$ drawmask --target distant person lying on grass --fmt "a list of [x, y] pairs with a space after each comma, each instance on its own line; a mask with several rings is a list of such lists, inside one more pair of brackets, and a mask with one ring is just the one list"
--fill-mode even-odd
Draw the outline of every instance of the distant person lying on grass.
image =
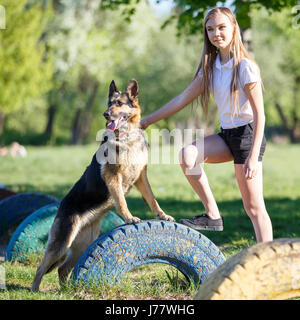
[[13, 142], [11, 146], [10, 153], [11, 156], [13, 157], [18, 156], [25, 157], [27, 156], [27, 152], [24, 146], [21, 145], [17, 142]]
[[5, 156], [9, 155], [13, 157], [19, 156], [21, 157], [25, 157], [27, 156], [27, 152], [24, 146], [21, 145], [17, 142], [13, 142], [9, 151], [8, 150], [6, 146], [1, 147], [0, 152], [0, 156]]

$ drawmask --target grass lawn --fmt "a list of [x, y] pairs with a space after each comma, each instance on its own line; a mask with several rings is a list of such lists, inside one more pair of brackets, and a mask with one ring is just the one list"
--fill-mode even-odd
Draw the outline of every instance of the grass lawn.
[[[67, 287], [60, 290], [57, 279], [57, 272], [53, 272], [43, 278], [41, 289], [42, 293], [33, 293], [29, 290], [38, 264], [38, 260], [28, 264], [13, 264], [6, 262], [2, 264], [5, 268], [6, 274], [6, 290], [0, 290], [0, 300], [7, 299], [156, 299], [191, 299], [196, 291], [188, 285], [184, 278], [176, 269], [162, 265], [148, 265], [138, 268], [130, 273], [116, 287], [92, 288], [85, 290], [74, 290]], [[60, 201], [73, 184], [81, 176], [97, 148], [97, 144], [77, 147], [66, 146], [62, 147], [27, 147], [28, 157], [24, 159], [18, 158], [0, 158], [0, 182], [10, 189], [17, 192], [36, 192], [48, 194], [57, 197]], [[300, 237], [300, 172], [299, 168], [300, 150], [299, 145], [273, 145], [269, 143], [264, 158], [264, 193], [266, 205], [273, 224], [274, 238], [289, 238]], [[238, 252], [243, 248], [253, 245], [256, 241], [252, 225], [244, 210], [236, 180], [232, 163], [204, 165], [204, 168], [209, 179], [212, 190], [225, 221], [223, 232], [202, 232], [218, 246], [227, 258]], [[179, 165], [152, 164], [148, 168], [148, 176], [153, 190], [160, 205], [166, 213], [173, 215], [178, 220], [183, 217], [190, 217], [204, 212], [203, 207], [196, 195], [185, 179]], [[136, 189], [132, 189], [127, 198], [129, 208], [133, 214], [145, 219], [150, 219], [154, 217], [149, 208], [143, 201]]]

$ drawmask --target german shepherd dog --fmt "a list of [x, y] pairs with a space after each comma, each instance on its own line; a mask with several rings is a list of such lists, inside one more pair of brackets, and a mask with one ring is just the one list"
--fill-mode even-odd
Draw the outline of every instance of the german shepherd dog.
[[[107, 111], [103, 114], [107, 121], [101, 144], [98, 150], [94, 155], [90, 164], [81, 177], [61, 202], [55, 219], [51, 228], [45, 254], [37, 270], [32, 286], [32, 290], [38, 291], [43, 276], [57, 267], [60, 285], [65, 284], [71, 271], [79, 258], [85, 250], [99, 235], [100, 221], [106, 212], [114, 205], [119, 213], [124, 219], [126, 223], [138, 223], [141, 219], [133, 216], [128, 209], [125, 198], [131, 187], [135, 185], [158, 218], [164, 220], [175, 221], [172, 217], [165, 214], [156, 201], [147, 178], [146, 172], [148, 155], [148, 145], [140, 127], [141, 110], [138, 101], [138, 85], [136, 80], [131, 79], [124, 92], [119, 92], [113, 80], [110, 85]], [[114, 161], [109, 161], [109, 154], [113, 155]]]

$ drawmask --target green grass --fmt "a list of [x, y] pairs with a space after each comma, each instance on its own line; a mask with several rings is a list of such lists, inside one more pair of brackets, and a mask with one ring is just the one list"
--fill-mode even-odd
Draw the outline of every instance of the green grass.
[[182, 274], [176, 269], [172, 267], [159, 264], [144, 265], [136, 268], [125, 275], [116, 285], [102, 284], [90, 284], [87, 288], [78, 286], [75, 288], [69, 285], [61, 289], [58, 282], [57, 272], [46, 274], [43, 278], [40, 292], [32, 292], [30, 289], [38, 264], [34, 263], [26, 264], [5, 262], [1, 265], [5, 268], [6, 286], [5, 290], [0, 290], [0, 300], [31, 300], [35, 299], [44, 300], [67, 300], [112, 299], [116, 300], [135, 299], [192, 299], [196, 293], [196, 289], [188, 283]]
[[[193, 297], [196, 289], [190, 287], [182, 275], [177, 273], [176, 269], [162, 265], [148, 265], [138, 268], [130, 273], [115, 287], [104, 286], [103, 288], [75, 289], [68, 287], [60, 289], [57, 278], [57, 272], [53, 272], [43, 278], [41, 293], [33, 293], [29, 290], [35, 273], [39, 258], [34, 260], [29, 264], [11, 264], [7, 262], [3, 264], [6, 271], [6, 290], [0, 290], [0, 299], [146, 299], [189, 299]], [[97, 149], [96, 145], [75, 147], [68, 146], [60, 147], [28, 147], [28, 157], [24, 159], [18, 158], [0, 158], [0, 183], [17, 192], [40, 192], [54, 196], [61, 200], [91, 161], [91, 157]], [[289, 238], [300, 237], [300, 173], [299, 169], [300, 149], [298, 145], [275, 145], [269, 144], [264, 159], [264, 193], [266, 205], [273, 224], [274, 238]], [[225, 227], [223, 232], [203, 232], [208, 238], [218, 245], [227, 258], [244, 248], [255, 244], [255, 234], [250, 220], [244, 211], [232, 163], [204, 165], [205, 170], [220, 210], [225, 220]], [[166, 213], [173, 215], [178, 220], [184, 217], [191, 217], [204, 211], [202, 205], [194, 192], [185, 179], [178, 164], [162, 165], [148, 165], [148, 176], [153, 190], [160, 205]], [[145, 219], [154, 217], [147, 205], [143, 201], [136, 189], [132, 189], [127, 198], [129, 208], [133, 214]]]

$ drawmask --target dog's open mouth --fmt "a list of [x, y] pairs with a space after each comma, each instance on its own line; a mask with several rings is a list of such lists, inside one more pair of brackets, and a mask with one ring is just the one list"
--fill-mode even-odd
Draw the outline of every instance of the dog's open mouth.
[[106, 128], [112, 131], [114, 131], [118, 129], [125, 123], [127, 119], [125, 117], [121, 117], [114, 120], [108, 120], [106, 126]]

